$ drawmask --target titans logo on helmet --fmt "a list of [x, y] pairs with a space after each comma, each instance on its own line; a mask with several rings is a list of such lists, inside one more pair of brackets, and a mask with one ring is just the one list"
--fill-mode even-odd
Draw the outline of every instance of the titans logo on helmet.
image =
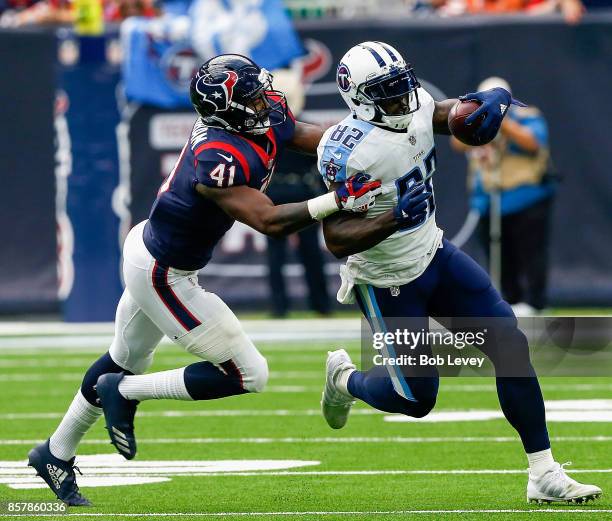
[[227, 78], [222, 83], [218, 84], [212, 84], [205, 81], [204, 77], [201, 77], [196, 84], [196, 89], [204, 101], [214, 106], [215, 111], [223, 111], [229, 108], [233, 93], [233, 89], [238, 80], [238, 75], [233, 71], [226, 71]]
[[348, 68], [345, 64], [341, 63], [340, 64], [337, 71], [337, 82], [339, 87], [342, 91], [347, 92], [350, 88], [350, 72]]

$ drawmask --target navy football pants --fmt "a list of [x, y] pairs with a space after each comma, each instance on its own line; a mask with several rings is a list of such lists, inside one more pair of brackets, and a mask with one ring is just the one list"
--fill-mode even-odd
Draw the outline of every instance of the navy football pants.
[[[507, 363], [517, 367], [517, 360], [522, 360], [524, 377], [497, 376], [496, 380], [498, 397], [505, 417], [518, 432], [527, 453], [543, 450], [550, 447], [546, 425], [544, 403], [538, 380], [530, 363], [527, 339], [518, 328], [511, 308], [493, 286], [487, 273], [472, 258], [445, 240], [426, 270], [419, 278], [401, 287], [398, 296], [392, 296], [390, 289], [361, 285], [355, 288], [358, 304], [374, 331], [384, 324], [384, 317], [423, 317], [423, 327], [427, 329], [427, 317], [500, 317], [505, 330], [495, 337], [503, 343], [487, 354], [498, 372]], [[368, 371], [355, 371], [349, 380], [348, 388], [351, 394], [382, 411], [420, 417], [427, 415], [435, 405], [439, 382], [438, 376], [404, 376], [383, 366], [376, 366]], [[401, 394], [394, 389], [393, 378], [401, 388]]]

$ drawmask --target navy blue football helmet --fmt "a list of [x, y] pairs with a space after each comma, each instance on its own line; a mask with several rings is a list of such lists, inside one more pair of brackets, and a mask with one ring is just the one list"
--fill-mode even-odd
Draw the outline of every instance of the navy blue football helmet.
[[[263, 134], [271, 127], [283, 123], [287, 117], [287, 105], [284, 93], [272, 89], [272, 75], [265, 69], [260, 67], [247, 57], [234, 54], [225, 54], [212, 58], [203, 64], [191, 81], [190, 92], [191, 101], [196, 111], [208, 126], [240, 133]], [[282, 117], [272, 120], [270, 116], [274, 112]]]

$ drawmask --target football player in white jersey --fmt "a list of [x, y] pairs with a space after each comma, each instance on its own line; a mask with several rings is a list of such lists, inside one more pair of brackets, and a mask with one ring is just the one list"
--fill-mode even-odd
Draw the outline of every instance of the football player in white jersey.
[[[368, 214], [337, 213], [324, 220], [326, 246], [339, 258], [349, 256], [341, 271], [342, 284], [337, 299], [343, 303], [357, 302], [374, 332], [386, 332], [388, 317], [419, 317], [416, 323], [428, 328], [428, 317], [490, 317], [496, 333], [484, 350], [495, 367], [498, 396], [504, 415], [520, 436], [529, 462], [528, 501], [581, 502], [599, 497], [601, 489], [595, 486], [581, 484], [570, 478], [552, 456], [545, 418], [544, 403], [538, 381], [529, 359], [529, 347], [509, 306], [493, 286], [487, 274], [476, 262], [445, 239], [435, 220], [436, 206], [432, 180], [436, 167], [434, 133], [450, 134], [447, 115], [458, 99], [436, 102], [420, 85], [412, 68], [395, 48], [382, 42], [365, 42], [351, 48], [340, 61], [337, 71], [337, 85], [352, 114], [326, 132], [318, 148], [319, 169], [331, 191], [350, 176], [361, 172], [382, 183], [382, 193]], [[354, 399], [360, 399], [379, 410], [416, 417], [426, 416], [435, 405], [439, 381], [437, 370], [415, 373], [393, 364], [376, 365], [367, 371], [358, 371], [344, 349], [329, 353], [322, 403], [323, 415], [330, 426], [337, 429], [345, 426]], [[481, 107], [467, 119], [467, 124], [482, 119], [474, 132], [484, 144], [496, 135], [509, 105], [516, 102], [506, 90], [497, 88], [466, 95], [460, 99], [480, 101]], [[387, 360], [397, 357], [394, 345], [385, 345], [381, 352]], [[418, 348], [431, 353], [425, 343]], [[508, 376], [508, 367], [517, 373]]]

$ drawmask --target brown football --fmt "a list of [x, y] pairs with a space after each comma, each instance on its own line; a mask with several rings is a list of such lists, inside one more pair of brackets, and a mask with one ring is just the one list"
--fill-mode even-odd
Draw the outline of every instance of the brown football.
[[476, 146], [486, 144], [486, 142], [479, 140], [475, 133], [484, 118], [484, 115], [470, 125], [466, 125], [465, 119], [480, 107], [480, 103], [476, 101], [458, 101], [451, 109], [448, 116], [448, 123], [451, 133], [460, 141], [467, 145]]

